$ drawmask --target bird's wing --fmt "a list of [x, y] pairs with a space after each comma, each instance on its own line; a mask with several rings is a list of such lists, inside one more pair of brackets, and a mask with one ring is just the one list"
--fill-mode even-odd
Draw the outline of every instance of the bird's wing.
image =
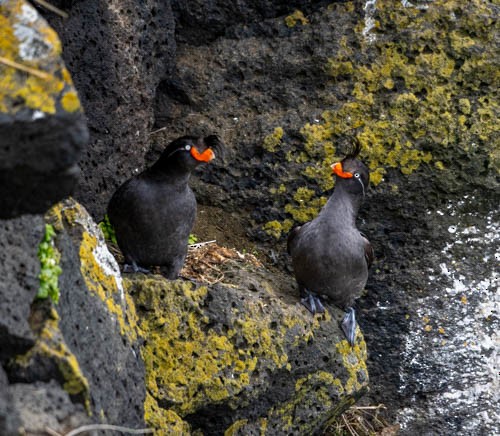
[[302, 226], [295, 226], [290, 232], [287, 239], [287, 251], [290, 256], [291, 254], [291, 249], [293, 242], [299, 233]]
[[360, 232], [361, 235], [364, 241], [364, 253], [368, 268], [370, 268], [370, 267], [374, 260], [374, 251], [372, 246], [366, 235]]

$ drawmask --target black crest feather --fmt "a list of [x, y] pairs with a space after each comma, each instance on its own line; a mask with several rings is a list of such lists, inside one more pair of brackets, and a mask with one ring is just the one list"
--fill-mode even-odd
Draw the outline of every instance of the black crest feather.
[[220, 138], [216, 135], [209, 135], [204, 138], [203, 141], [206, 146], [207, 147], [211, 148], [215, 152], [216, 158], [221, 158], [219, 159], [225, 160], [225, 155], [226, 149], [225, 145]]
[[358, 138], [353, 136], [352, 140], [352, 144], [350, 149], [347, 153], [343, 159], [343, 160], [350, 159], [356, 159], [359, 155], [361, 151], [361, 144]]

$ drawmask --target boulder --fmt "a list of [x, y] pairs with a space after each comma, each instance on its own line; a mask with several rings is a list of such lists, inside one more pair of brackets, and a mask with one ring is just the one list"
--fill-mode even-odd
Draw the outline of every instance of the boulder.
[[[169, 282], [160, 276], [133, 275], [124, 279], [125, 288], [133, 297], [136, 305], [141, 333], [145, 340], [142, 352], [146, 369], [146, 386], [157, 414], [146, 409], [146, 422], [154, 426], [165, 410], [182, 418], [195, 434], [213, 435], [226, 434], [320, 434], [330, 420], [337, 418], [367, 390], [368, 382], [366, 346], [359, 328], [354, 348], [349, 346], [339, 326], [344, 313], [330, 305], [323, 316], [313, 317], [300, 303], [292, 281], [285, 283], [289, 286], [285, 292], [276, 289], [274, 275], [262, 267], [257, 269], [247, 266], [245, 271], [231, 277], [226, 274], [224, 282], [208, 286], [184, 281]], [[234, 271], [235, 263], [221, 266], [220, 272]]]
[[75, 186], [79, 169], [77, 165], [81, 150], [87, 141], [88, 134], [81, 106], [70, 76], [61, 58], [61, 44], [55, 32], [28, 2], [21, 0], [7, 0], [0, 5], [0, 39], [2, 43], [0, 50], [0, 74], [2, 78], [0, 96], [0, 218], [9, 218], [28, 213], [43, 213], [52, 205], [72, 192]]
[[134, 306], [125, 295], [117, 263], [107, 249], [101, 232], [83, 207], [72, 200], [66, 200], [52, 208], [47, 218], [56, 231], [55, 244], [60, 254], [59, 266], [63, 269], [58, 282], [60, 294], [58, 305], [48, 300], [38, 301], [32, 304], [29, 321], [35, 343], [28, 351], [12, 356], [6, 367], [10, 382], [28, 384], [57, 382], [71, 401], [82, 406], [92, 421], [143, 429], [144, 404], [145, 398], [144, 371], [135, 324]]

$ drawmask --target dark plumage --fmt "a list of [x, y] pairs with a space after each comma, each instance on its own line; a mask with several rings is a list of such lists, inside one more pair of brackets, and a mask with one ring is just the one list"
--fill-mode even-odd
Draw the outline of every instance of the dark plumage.
[[304, 305], [313, 313], [325, 311], [317, 295], [325, 295], [337, 306], [349, 312], [343, 322], [343, 328], [350, 343], [354, 343], [355, 329], [354, 311], [351, 307], [355, 299], [359, 297], [367, 281], [369, 267], [373, 259], [373, 250], [367, 238], [359, 232], [355, 223], [358, 211], [369, 184], [369, 170], [357, 157], [360, 150], [359, 145], [340, 162], [331, 166], [336, 177], [336, 184], [333, 194], [315, 219], [292, 230], [288, 238], [288, 251], [292, 257], [294, 271]]
[[125, 257], [125, 271], [138, 271], [147, 272], [146, 266], [160, 266], [163, 274], [170, 279], [176, 278], [183, 265], [187, 251], [187, 241], [194, 223], [197, 205], [195, 197], [188, 183], [191, 172], [200, 164], [211, 160], [215, 155], [223, 152], [223, 145], [217, 136], [212, 135], [203, 139], [190, 136], [185, 136], [177, 139], [168, 145], [156, 163], [138, 175], [133, 177], [120, 186], [111, 199], [108, 208], [108, 217], [115, 231], [118, 244]]

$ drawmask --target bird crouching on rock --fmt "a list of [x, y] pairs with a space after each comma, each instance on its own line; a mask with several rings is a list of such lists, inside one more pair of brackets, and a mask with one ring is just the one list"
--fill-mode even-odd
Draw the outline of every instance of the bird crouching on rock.
[[355, 299], [359, 297], [367, 282], [369, 267], [374, 259], [373, 250], [369, 240], [356, 228], [356, 217], [369, 185], [369, 170], [358, 158], [361, 148], [357, 141], [355, 147], [342, 161], [332, 165], [332, 170], [336, 177], [334, 192], [315, 219], [301, 226], [292, 229], [288, 237], [288, 253], [292, 256], [293, 269], [302, 299], [302, 303], [312, 314], [321, 313], [325, 310], [319, 296], [325, 296], [334, 304], [346, 312], [341, 326], [350, 344], [354, 344], [356, 328], [355, 312], [352, 306]]
[[117, 242], [125, 258], [124, 272], [149, 272], [147, 268], [151, 266], [159, 266], [162, 273], [169, 279], [176, 279], [182, 267], [187, 253], [188, 238], [194, 224], [197, 207], [195, 196], [188, 184], [192, 171], [201, 164], [209, 162], [217, 156], [224, 153], [224, 144], [215, 134], [202, 138], [184, 136], [176, 139], [167, 146], [156, 163], [138, 175], [131, 178], [121, 185], [111, 198], [107, 211], [110, 222], [115, 231]]

